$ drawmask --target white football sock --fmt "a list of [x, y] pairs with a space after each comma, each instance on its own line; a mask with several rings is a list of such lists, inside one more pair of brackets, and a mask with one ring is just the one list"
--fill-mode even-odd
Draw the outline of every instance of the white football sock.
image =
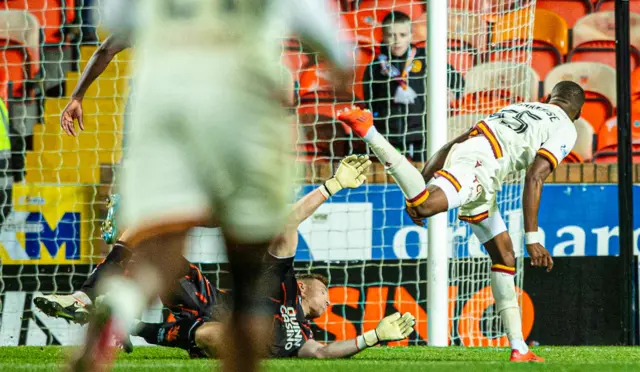
[[100, 292], [105, 294], [102, 301], [110, 306], [115, 320], [124, 332], [130, 333], [135, 327], [135, 320], [141, 317], [143, 312], [147, 306], [147, 297], [145, 292], [141, 286], [132, 279], [118, 276], [103, 279], [100, 289]]
[[[512, 349], [518, 350], [522, 354], [526, 354], [529, 350], [523, 338], [521, 316], [516, 294], [514, 281], [515, 269], [506, 267], [501, 265], [493, 265], [491, 275], [491, 283], [493, 295], [496, 303], [496, 309], [500, 315]], [[509, 271], [513, 270], [513, 274], [497, 270]]]
[[424, 179], [421, 173], [401, 154], [373, 127], [371, 128], [363, 139], [369, 146], [373, 152], [384, 166], [388, 174], [393, 177], [407, 199], [411, 201], [424, 194], [426, 186]]
[[387, 140], [384, 136], [379, 133], [376, 128], [372, 126], [363, 138], [363, 139], [369, 146], [378, 158], [381, 163], [387, 168], [391, 167], [399, 163], [402, 159], [406, 160], [403, 155], [398, 152]]

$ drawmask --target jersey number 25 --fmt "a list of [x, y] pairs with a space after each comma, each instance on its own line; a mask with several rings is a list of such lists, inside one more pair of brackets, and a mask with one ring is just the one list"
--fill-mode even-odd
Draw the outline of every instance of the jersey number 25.
[[[538, 121], [543, 119], [530, 111], [526, 110], [518, 112], [518, 111], [510, 109], [505, 109], [490, 115], [490, 119], [495, 119], [500, 120], [501, 124], [505, 125], [519, 134], [523, 133], [527, 130], [529, 126], [531, 121]], [[507, 121], [503, 119], [511, 119]]]

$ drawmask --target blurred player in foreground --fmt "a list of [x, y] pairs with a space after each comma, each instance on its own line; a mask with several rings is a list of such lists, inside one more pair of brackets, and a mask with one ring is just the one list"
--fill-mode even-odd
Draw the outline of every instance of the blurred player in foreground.
[[[349, 356], [380, 342], [404, 339], [413, 331], [415, 320], [409, 312], [401, 317], [399, 312], [385, 317], [376, 328], [354, 339], [323, 345], [314, 340], [309, 320], [322, 315], [329, 304], [327, 278], [316, 274], [294, 275], [293, 262], [298, 242], [297, 229], [300, 223], [310, 216], [332, 195], [344, 188], [358, 188], [365, 180], [365, 172], [371, 163], [366, 156], [357, 157], [353, 155], [343, 159], [334, 177], [298, 201], [293, 207], [285, 230], [271, 245], [266, 259], [269, 267], [279, 278], [281, 291], [273, 298], [263, 298], [272, 315], [274, 330], [268, 353], [272, 357], [340, 358]], [[214, 288], [195, 265], [182, 258], [181, 265], [186, 275], [175, 284], [170, 294], [161, 300], [171, 312], [163, 324], [139, 323], [133, 333], [152, 344], [186, 349], [192, 357], [217, 356], [217, 351], [225, 341], [222, 322], [228, 317], [232, 306], [229, 293]], [[97, 294], [93, 285], [107, 269], [123, 270], [132, 258], [126, 242], [126, 230], [104, 262], [90, 275], [81, 290], [94, 299]], [[88, 310], [83, 304], [77, 303], [67, 308], [57, 307], [59, 311], [53, 311], [58, 304], [74, 300], [72, 295], [47, 295], [34, 300], [36, 306], [49, 315], [81, 322]]]
[[459, 219], [469, 222], [474, 233], [487, 250], [492, 260], [491, 277], [492, 292], [512, 349], [510, 360], [516, 362], [539, 362], [544, 361], [528, 349], [522, 334], [521, 316], [514, 283], [515, 267], [515, 256], [511, 239], [497, 206], [496, 196], [508, 174], [526, 170], [523, 200], [525, 241], [532, 265], [552, 269], [553, 261], [549, 253], [541, 244], [541, 237], [538, 231], [538, 212], [543, 183], [553, 170], [573, 148], [577, 135], [573, 122], [579, 118], [585, 98], [583, 89], [573, 82], [563, 81], [556, 85], [546, 103], [533, 102], [510, 105], [489, 116], [443, 147], [428, 161], [421, 173], [388, 143], [375, 129], [371, 112], [357, 108], [339, 113], [339, 118], [353, 129], [369, 146], [402, 190], [407, 200], [407, 212], [416, 224], [424, 226], [424, 219], [445, 211], [460, 207]]
[[217, 219], [225, 238], [232, 276], [234, 308], [225, 334], [229, 336], [220, 352], [224, 359], [223, 368], [229, 371], [254, 371], [269, 342], [271, 326], [268, 311], [259, 300], [277, 290], [277, 278], [262, 270], [264, 256], [272, 239], [282, 231], [288, 217], [287, 204], [292, 195], [293, 163], [290, 126], [280, 105], [285, 91], [281, 84], [279, 38], [283, 25], [291, 25], [293, 32], [316, 47], [343, 73], [354, 71], [347, 52], [337, 42], [339, 28], [321, 0], [284, 0], [269, 2], [258, 0], [219, 1], [215, 0], [173, 1], [148, 0], [137, 2], [111, 0], [106, 2], [105, 21], [117, 30], [135, 29], [136, 59], [136, 79], [127, 160], [122, 177], [122, 222], [131, 233], [130, 245], [139, 259], [128, 277], [113, 277], [103, 281], [105, 293], [118, 293], [97, 306], [87, 332], [87, 341], [72, 364], [74, 370], [94, 370], [105, 368], [113, 357], [113, 349], [106, 340], [114, 336], [120, 340], [132, 330], [135, 320], [155, 297], [169, 292], [182, 275], [180, 261], [189, 228]]

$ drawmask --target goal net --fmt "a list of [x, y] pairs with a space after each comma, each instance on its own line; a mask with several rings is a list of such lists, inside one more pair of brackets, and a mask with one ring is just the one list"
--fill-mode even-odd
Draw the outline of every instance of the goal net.
[[[114, 185], [116, 167], [122, 156], [123, 126], [133, 53], [130, 49], [120, 53], [85, 94], [83, 99], [84, 129], [77, 137], [66, 136], [60, 130], [60, 114], [97, 46], [82, 23], [87, 9], [66, 9], [64, 1], [24, 1], [22, 8], [6, 9], [9, 28], [22, 31], [1, 33], [9, 45], [23, 45], [19, 53], [10, 48], [5, 51], [4, 81], [9, 81], [4, 98], [10, 108], [12, 140], [14, 156], [24, 157], [24, 180], [13, 186], [13, 212], [2, 228], [0, 254], [0, 299], [4, 305], [0, 327], [0, 345], [77, 343], [80, 328], [41, 314], [31, 304], [36, 293], [68, 293], [76, 290], [109, 249], [100, 239], [100, 224], [105, 216], [106, 199]], [[427, 301], [449, 301], [450, 344], [471, 346], [506, 345], [506, 338], [492, 304], [489, 276], [491, 261], [468, 227], [451, 212], [449, 220], [450, 245], [445, 247], [450, 257], [449, 299], [427, 299], [427, 233], [405, 216], [402, 192], [385, 176], [383, 167], [375, 163], [367, 184], [356, 190], [341, 191], [300, 226], [296, 266], [302, 272], [318, 272], [329, 276], [331, 306], [315, 322], [316, 336], [321, 342], [345, 339], [374, 328], [381, 317], [394, 311], [411, 312], [417, 317], [416, 332], [406, 341], [391, 344], [427, 345]], [[352, 94], [337, 96], [326, 80], [326, 65], [293, 37], [282, 42], [282, 60], [295, 82], [297, 149], [304, 171], [300, 176], [299, 195], [309, 192], [332, 174], [343, 155], [368, 152], [366, 147], [335, 119], [335, 111], [353, 104], [381, 108], [376, 119], [394, 139], [394, 145], [419, 162], [426, 140], [426, 58], [419, 53], [426, 43], [426, 7], [423, 1], [401, 0], [340, 1], [337, 5], [345, 34], [357, 42], [352, 54], [356, 66]], [[449, 0], [449, 89], [450, 105], [449, 136], [462, 132], [480, 118], [512, 102], [538, 99], [538, 80], [531, 68], [532, 29], [535, 1]], [[404, 53], [404, 58], [415, 53], [414, 61], [396, 68], [408, 71], [408, 85], [418, 93], [411, 106], [422, 105], [418, 110], [401, 111], [392, 104], [396, 90], [388, 74], [374, 75], [367, 65], [385, 60], [379, 56], [393, 48], [383, 48], [382, 20], [392, 11], [408, 15], [413, 45]], [[199, 265], [212, 282], [227, 288], [228, 269], [220, 234], [216, 229], [196, 228], [190, 233], [186, 258]], [[513, 239], [518, 257], [522, 257], [521, 214], [521, 174], [510, 177], [497, 201]], [[522, 259], [518, 259], [517, 286], [522, 287]], [[159, 305], [146, 318], [160, 320]], [[525, 337], [531, 325], [524, 314]], [[396, 57], [388, 56], [394, 66]]]

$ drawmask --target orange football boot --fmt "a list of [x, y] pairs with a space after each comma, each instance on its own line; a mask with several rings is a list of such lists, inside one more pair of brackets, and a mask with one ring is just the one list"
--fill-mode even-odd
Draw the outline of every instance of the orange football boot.
[[373, 114], [367, 109], [364, 110], [360, 108], [353, 106], [354, 107], [338, 111], [337, 116], [338, 119], [343, 122], [351, 128], [355, 134], [362, 138], [365, 137], [368, 132], [373, 126]]
[[513, 349], [511, 353], [510, 360], [510, 362], [520, 362], [518, 363], [527, 362], [531, 362], [538, 363], [545, 362], [545, 360], [535, 354], [530, 350], [525, 354], [521, 354], [518, 350]]

